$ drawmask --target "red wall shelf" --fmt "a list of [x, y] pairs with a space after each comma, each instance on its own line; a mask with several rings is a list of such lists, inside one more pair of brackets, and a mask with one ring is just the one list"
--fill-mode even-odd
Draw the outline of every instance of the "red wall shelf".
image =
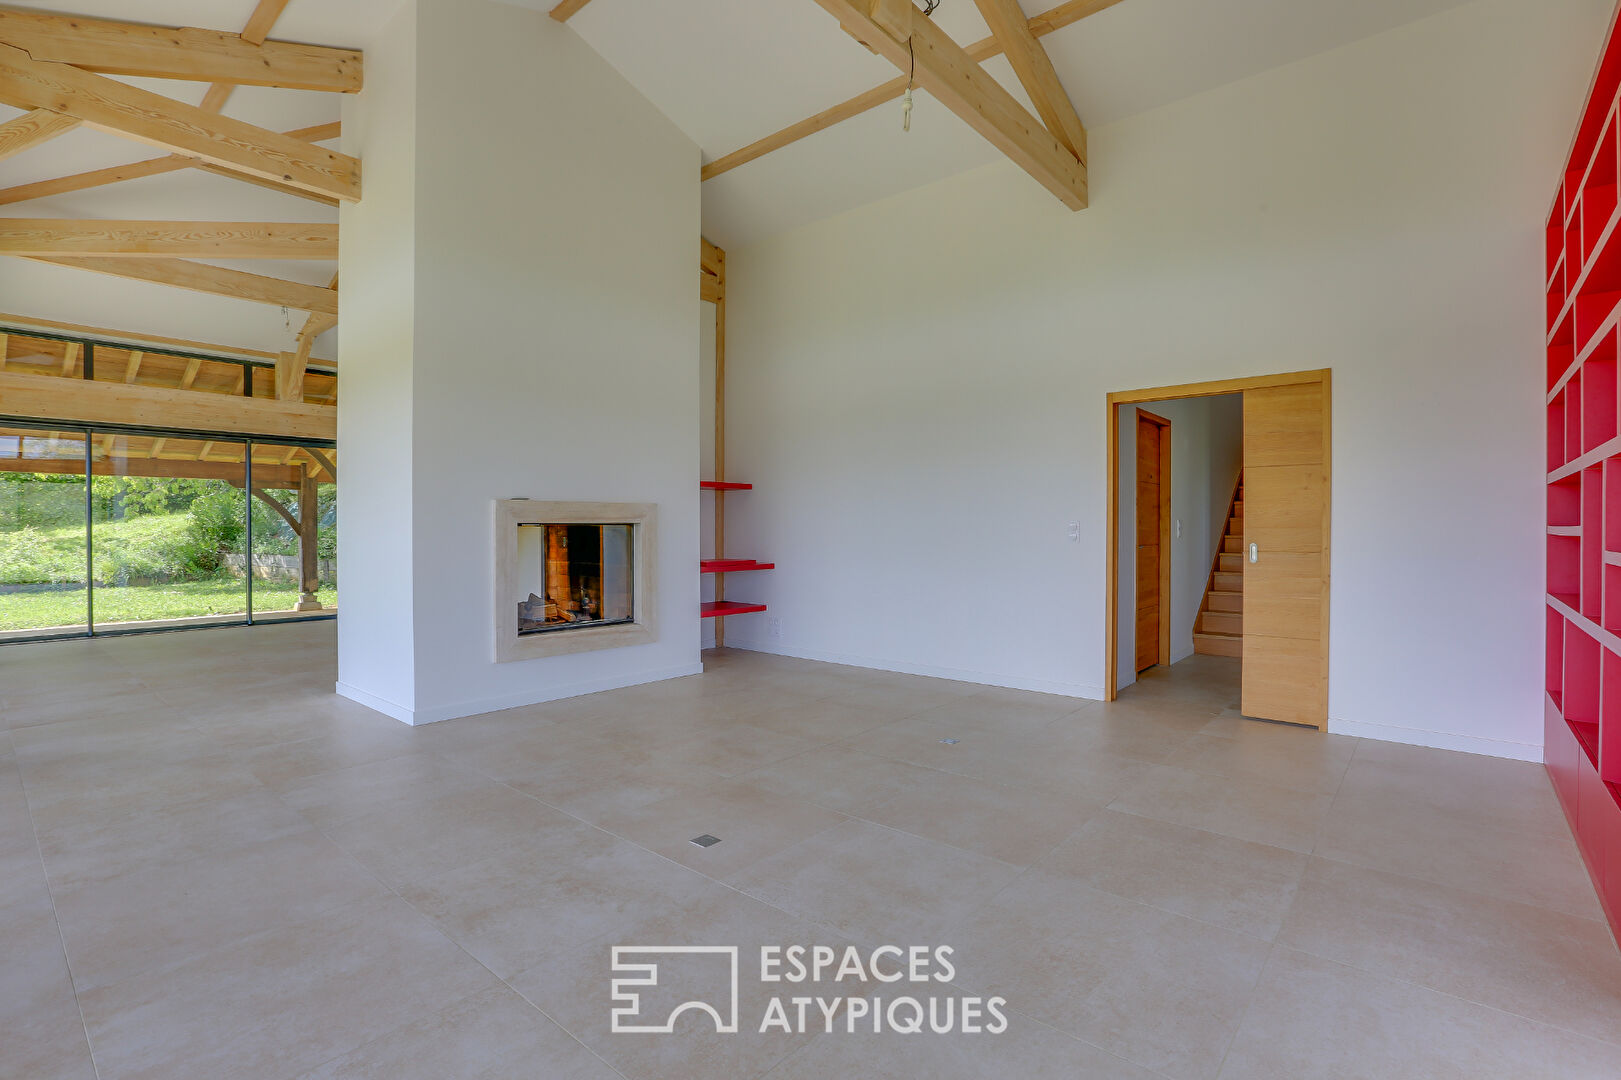
[[760, 604], [752, 604], [728, 600], [708, 602], [701, 605], [701, 618], [711, 618], [767, 611], [766, 605]]
[[1543, 358], [1547, 411], [1545, 764], [1611, 925], [1621, 932], [1621, 437], [1621, 393], [1617, 325], [1621, 318], [1621, 211], [1617, 188], [1621, 175], [1621, 44], [1612, 26], [1546, 227], [1547, 346]]
[[[731, 573], [774, 570], [776, 565], [752, 559], [728, 558], [718, 552], [715, 558], [700, 561], [700, 574], [724, 575]], [[754, 613], [767, 610], [766, 605], [724, 600], [718, 600], [701, 604], [701, 618], [721, 618], [727, 616]], [[752, 483], [711, 480], [700, 480], [700, 489], [720, 492], [753, 490]], [[717, 518], [717, 537], [721, 534]], [[724, 581], [724, 577], [717, 577], [717, 583]], [[722, 499], [716, 498], [717, 505], [721, 504]], [[717, 584], [717, 592], [722, 586]]]

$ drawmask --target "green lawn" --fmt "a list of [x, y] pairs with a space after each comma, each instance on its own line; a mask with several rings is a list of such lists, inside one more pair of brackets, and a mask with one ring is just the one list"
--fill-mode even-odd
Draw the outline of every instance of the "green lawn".
[[[160, 620], [246, 612], [245, 581], [229, 577], [210, 580], [124, 587], [98, 586], [95, 591], [95, 617], [98, 625], [112, 622]], [[53, 592], [0, 594], [0, 632], [83, 624], [85, 617], [85, 595], [83, 590]], [[298, 599], [299, 590], [288, 582], [254, 582], [254, 607], [257, 612], [292, 610]], [[317, 595], [325, 607], [336, 607], [337, 588], [323, 587]]]

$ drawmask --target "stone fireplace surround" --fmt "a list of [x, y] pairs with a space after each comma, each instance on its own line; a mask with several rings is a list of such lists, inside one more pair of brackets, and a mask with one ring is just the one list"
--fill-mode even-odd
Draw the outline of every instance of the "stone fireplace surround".
[[[567, 502], [518, 499], [494, 501], [494, 654], [497, 663], [651, 643], [657, 640], [657, 505], [642, 503]], [[516, 615], [518, 603], [528, 595], [521, 585], [518, 558], [518, 527], [533, 524], [629, 524], [633, 526], [634, 616], [632, 622], [583, 627], [559, 632], [520, 634]]]

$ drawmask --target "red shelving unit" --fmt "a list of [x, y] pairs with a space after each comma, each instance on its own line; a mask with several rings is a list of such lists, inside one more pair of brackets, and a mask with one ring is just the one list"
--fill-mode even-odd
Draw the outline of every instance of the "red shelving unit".
[[767, 611], [766, 605], [723, 600], [703, 603], [701, 607], [701, 618], [711, 618]]
[[714, 573], [724, 573], [758, 571], [775, 569], [775, 563], [765, 563], [750, 559], [712, 559], [700, 561], [700, 572], [705, 574]]
[[[716, 574], [716, 596], [724, 597], [725, 574], [774, 570], [776, 564], [750, 559], [724, 557], [723, 551], [717, 551], [715, 558], [700, 560], [700, 574]], [[723, 618], [727, 616], [755, 613], [767, 610], [766, 605], [721, 599], [701, 604], [701, 618]], [[716, 480], [700, 480], [700, 489], [717, 492], [717, 505], [726, 492], [749, 491], [753, 489], [753, 484]], [[724, 545], [723, 511], [718, 511], [716, 532], [717, 546]], [[717, 624], [717, 642], [721, 641], [721, 624]]]
[[1546, 228], [1547, 547], [1546, 564], [1545, 765], [1612, 926], [1621, 932], [1621, 438], [1621, 388], [1618, 384], [1618, 325], [1621, 315], [1621, 217], [1617, 186], [1621, 175], [1621, 46], [1613, 24]]

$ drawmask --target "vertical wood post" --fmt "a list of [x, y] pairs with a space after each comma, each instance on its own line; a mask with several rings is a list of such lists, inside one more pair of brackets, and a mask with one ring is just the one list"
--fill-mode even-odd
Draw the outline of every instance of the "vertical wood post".
[[315, 476], [306, 471], [301, 479], [298, 496], [300, 521], [300, 574], [302, 594], [296, 606], [296, 611], [318, 611], [323, 609], [318, 597], [319, 582], [318, 559], [318, 486]]

